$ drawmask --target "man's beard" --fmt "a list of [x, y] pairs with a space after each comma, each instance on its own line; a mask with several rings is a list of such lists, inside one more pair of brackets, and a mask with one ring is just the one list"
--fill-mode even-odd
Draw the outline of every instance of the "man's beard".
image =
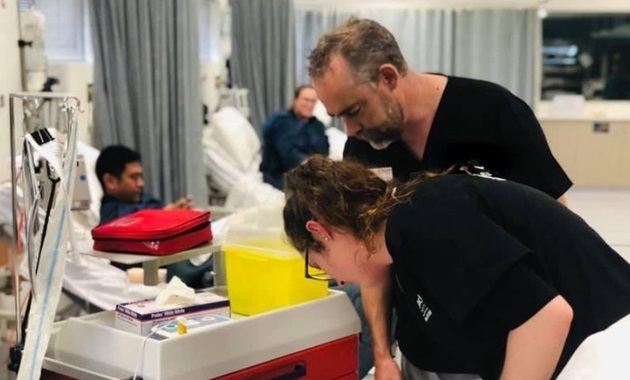
[[365, 139], [371, 145], [373, 149], [380, 150], [385, 150], [399, 138], [400, 138], [400, 131], [396, 129], [390, 129], [386, 130], [381, 130], [382, 134], [379, 134], [377, 138]]
[[366, 128], [362, 130], [360, 138], [368, 142], [375, 150], [383, 150], [388, 148], [394, 142], [401, 138], [402, 134], [402, 123], [404, 119], [404, 116], [402, 108], [399, 103], [389, 100], [388, 102], [388, 120], [379, 125]]

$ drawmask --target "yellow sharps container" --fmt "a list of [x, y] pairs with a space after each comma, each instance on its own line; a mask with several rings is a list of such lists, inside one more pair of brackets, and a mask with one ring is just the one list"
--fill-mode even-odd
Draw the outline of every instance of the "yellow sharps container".
[[228, 295], [232, 312], [238, 314], [249, 316], [284, 307], [324, 297], [328, 294], [328, 282], [309, 279], [304, 278], [304, 261], [300, 255], [287, 241], [280, 229], [263, 229], [231, 226], [228, 231], [224, 248]]

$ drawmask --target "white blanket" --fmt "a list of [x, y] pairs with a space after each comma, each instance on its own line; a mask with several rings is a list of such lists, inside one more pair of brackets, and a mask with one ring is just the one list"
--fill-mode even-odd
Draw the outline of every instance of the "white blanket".
[[[231, 209], [241, 209], [263, 205], [269, 202], [275, 202], [283, 200], [283, 193], [264, 183], [259, 168], [261, 160], [261, 143], [253, 127], [246, 118], [233, 107], [225, 107], [212, 115], [210, 125], [204, 129], [202, 139], [206, 172], [210, 180], [210, 185], [226, 195], [226, 202], [225, 206]], [[330, 146], [330, 157], [334, 159], [342, 159], [344, 145], [347, 138], [344, 132], [332, 127], [326, 130]], [[329, 123], [330, 118], [322, 107], [319, 114], [328, 117], [324, 122]]]
[[630, 377], [630, 314], [617, 322], [605, 330], [590, 336], [580, 345], [558, 377], [557, 380], [600, 380], [623, 379]]

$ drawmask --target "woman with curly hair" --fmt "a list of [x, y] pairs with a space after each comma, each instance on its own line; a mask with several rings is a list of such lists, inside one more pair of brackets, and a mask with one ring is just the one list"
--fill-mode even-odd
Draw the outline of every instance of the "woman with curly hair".
[[513, 182], [462, 173], [419, 178], [403, 183], [386, 182], [359, 164], [315, 156], [288, 173], [285, 180], [287, 200], [284, 210], [285, 231], [291, 243], [307, 259], [307, 277], [325, 279], [317, 267], [336, 280], [358, 284], [362, 290], [380, 292], [383, 304], [390, 302], [392, 293], [398, 317], [397, 337], [403, 357], [403, 364], [436, 372], [477, 374], [486, 379], [547, 379], [557, 376], [583, 341], [588, 337], [609, 327], [630, 313], [630, 266], [613, 250], [578, 216], [542, 192]]

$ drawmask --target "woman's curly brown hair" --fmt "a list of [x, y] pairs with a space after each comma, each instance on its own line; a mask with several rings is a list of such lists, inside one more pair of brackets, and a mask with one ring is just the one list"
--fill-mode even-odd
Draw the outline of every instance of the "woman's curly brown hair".
[[315, 155], [288, 173], [285, 178], [285, 190], [287, 198], [283, 213], [285, 232], [291, 243], [298, 251], [303, 252], [308, 248], [320, 252], [323, 248], [321, 242], [315, 240], [306, 228], [306, 221], [316, 220], [329, 226], [349, 232], [365, 243], [369, 251], [374, 251], [373, 238], [386, 220], [388, 215], [395, 206], [407, 200], [416, 181], [399, 187], [395, 192], [395, 184], [383, 180], [370, 170], [360, 164], [349, 161], [334, 161], [325, 157]]

